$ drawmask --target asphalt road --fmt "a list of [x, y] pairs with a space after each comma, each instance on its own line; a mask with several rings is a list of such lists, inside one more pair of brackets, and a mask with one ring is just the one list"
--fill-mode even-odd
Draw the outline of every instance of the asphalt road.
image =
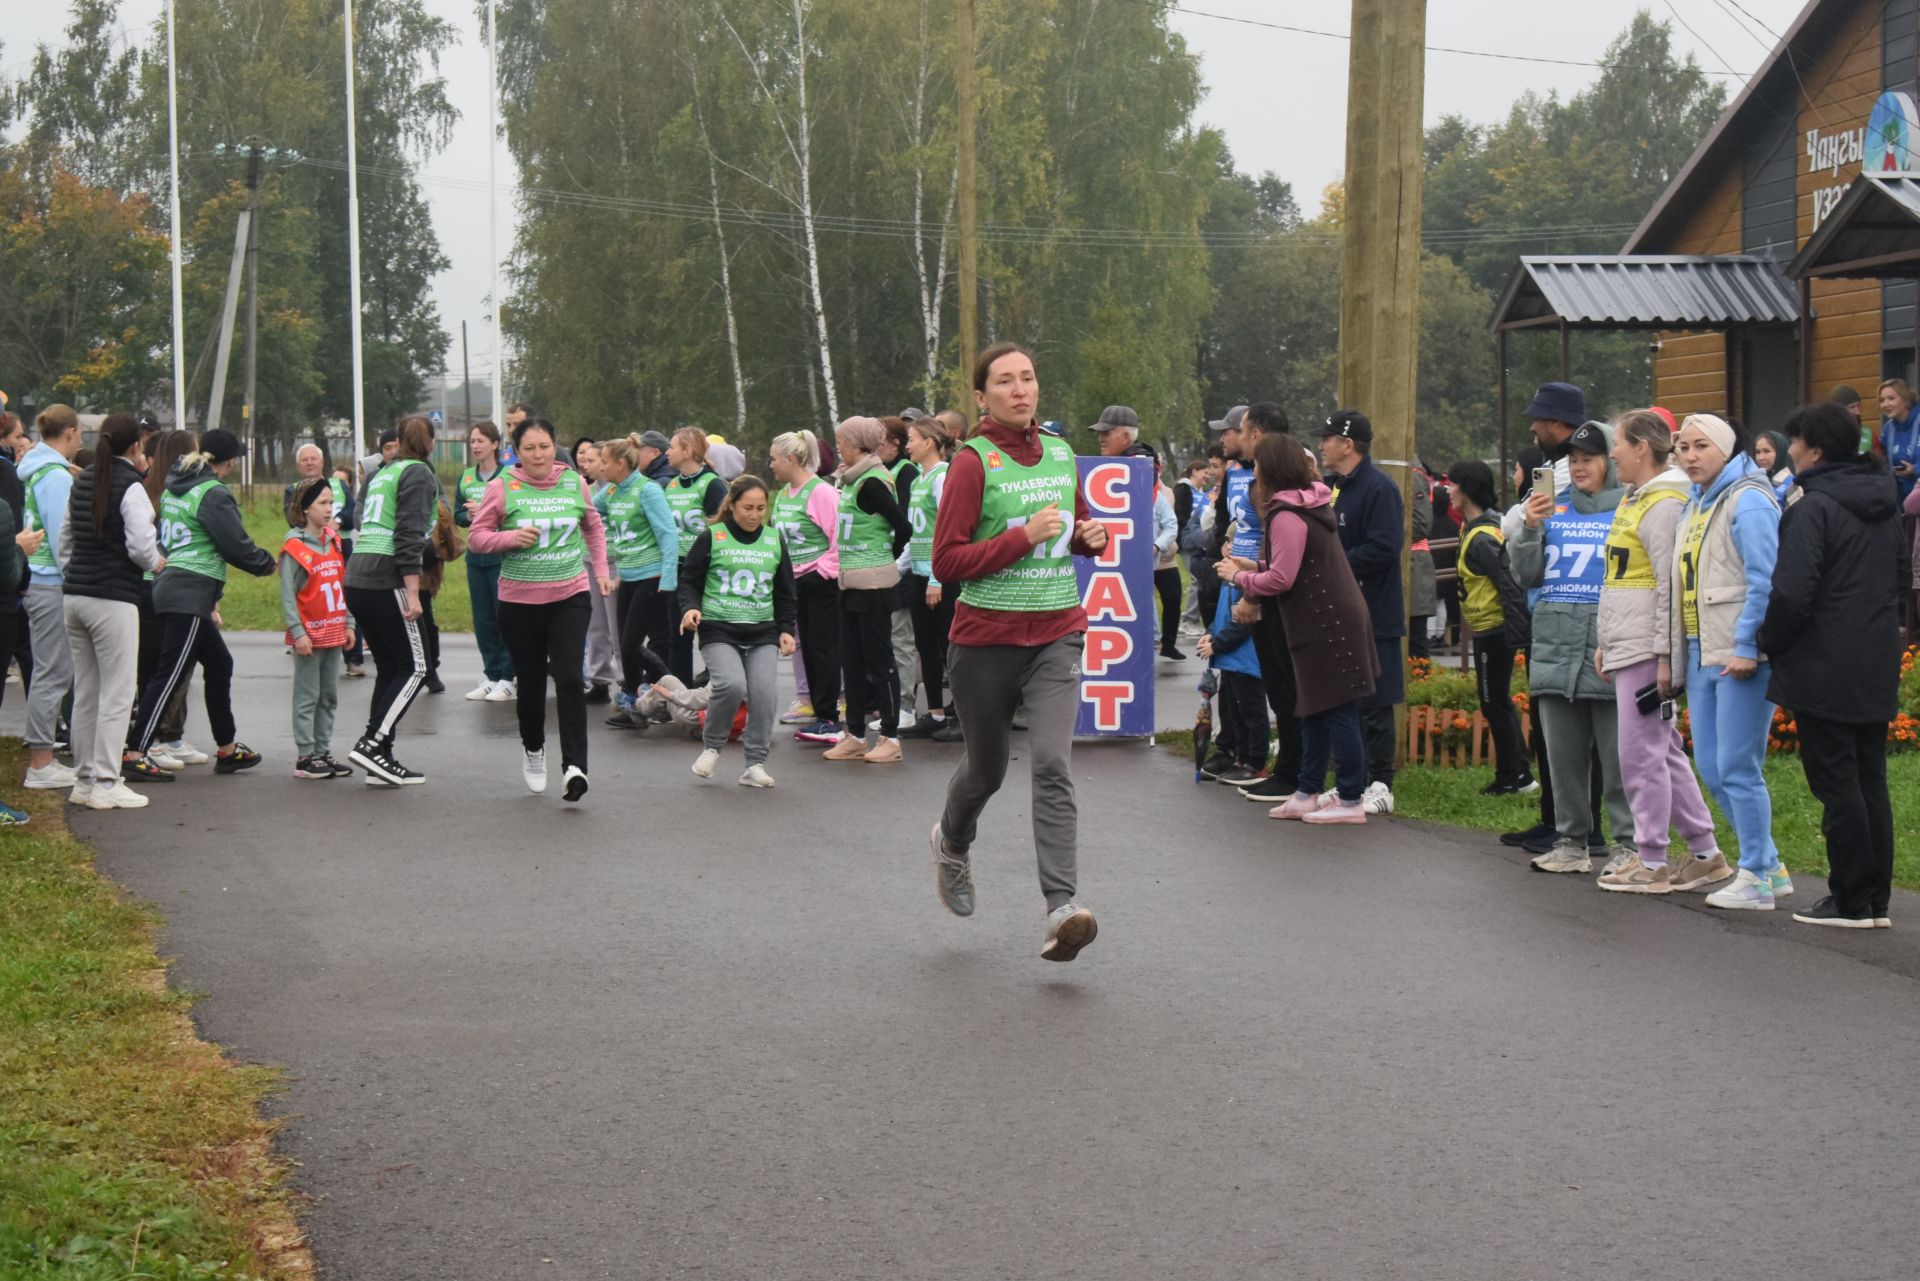
[[[959, 748], [913, 744], [902, 767], [833, 766], [778, 738], [772, 793], [739, 789], [737, 755], [708, 783], [690, 775], [691, 742], [594, 728], [592, 791], [581, 807], [523, 792], [510, 707], [461, 700], [478, 669], [470, 645], [449, 637], [448, 693], [415, 706], [401, 744], [428, 786], [394, 791], [292, 779], [285, 661], [270, 637], [238, 637], [241, 732], [269, 761], [240, 778], [193, 770], [141, 812], [77, 816], [107, 872], [164, 910], [177, 984], [208, 994], [196, 1015], [207, 1037], [290, 1072], [285, 1132], [324, 1281], [520, 1278], [1373, 1278], [1911, 1278], [1913, 1192], [1920, 1141], [1913, 1030], [1920, 1017], [1920, 904], [1897, 895], [1895, 931], [1860, 935], [1600, 893], [1578, 879], [1534, 875], [1484, 838], [1395, 823], [1319, 832], [1274, 822], [1141, 744], [1079, 748], [1083, 898], [1100, 914], [1100, 940], [1071, 966], [1038, 960], [1042, 914], [1027, 826], [1023, 760], [984, 822], [976, 854], [979, 915], [962, 922], [937, 906], [924, 838]], [[1161, 723], [1186, 724], [1193, 703], [1179, 679]], [[367, 695], [347, 683], [341, 752]]]

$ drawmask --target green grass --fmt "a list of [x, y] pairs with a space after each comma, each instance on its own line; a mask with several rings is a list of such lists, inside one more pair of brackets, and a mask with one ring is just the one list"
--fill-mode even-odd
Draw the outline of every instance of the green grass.
[[[112, 886], [93, 871], [88, 849], [67, 833], [61, 813], [66, 794], [8, 789], [6, 801], [33, 812], [32, 824], [0, 835], [0, 1277], [92, 1281], [137, 1277], [175, 1281], [304, 1275], [306, 1263], [258, 1109], [277, 1079], [264, 1069], [235, 1066], [193, 1035], [185, 998], [166, 989], [152, 942], [153, 914], [121, 901]], [[17, 780], [25, 762], [17, 739], [0, 744], [0, 776]]]
[[[258, 578], [236, 571], [230, 571], [221, 607], [223, 626], [229, 630], [281, 631], [278, 576]], [[444, 631], [472, 631], [472, 617], [464, 560], [457, 560], [447, 567], [442, 590], [432, 599], [436, 622]], [[248, 530], [255, 543], [276, 556], [285, 539], [287, 528], [280, 510], [277, 488], [270, 497], [264, 496], [242, 502]]]
[[[1538, 818], [1538, 804], [1533, 798], [1487, 798], [1479, 792], [1492, 781], [1492, 766], [1449, 768], [1410, 766], [1399, 769], [1394, 786], [1397, 816], [1474, 830], [1503, 832], [1531, 826]], [[1784, 864], [1792, 873], [1823, 879], [1828, 872], [1821, 826], [1821, 807], [1810, 794], [1797, 755], [1776, 755], [1768, 759], [1765, 773], [1774, 804], [1774, 835]], [[1920, 753], [1904, 752], [1889, 757], [1889, 786], [1896, 805], [1894, 881], [1903, 888], [1920, 890], [1920, 830], [1909, 809], [1913, 798], [1920, 795]], [[1192, 731], [1161, 732], [1158, 740], [1184, 762], [1192, 762]], [[1732, 862], [1738, 845], [1724, 817], [1710, 799], [1721, 846]]]

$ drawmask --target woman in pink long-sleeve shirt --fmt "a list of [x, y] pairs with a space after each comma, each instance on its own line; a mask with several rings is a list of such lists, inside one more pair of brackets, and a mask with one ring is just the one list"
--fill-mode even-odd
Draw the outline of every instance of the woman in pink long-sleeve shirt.
[[603, 525], [583, 478], [556, 462], [555, 428], [545, 419], [526, 419], [513, 432], [518, 464], [489, 483], [471, 522], [470, 550], [501, 555], [499, 626], [521, 681], [516, 704], [524, 753], [523, 777], [531, 793], [544, 794], [547, 782], [545, 743], [546, 672], [550, 672], [556, 689], [565, 800], [578, 801], [588, 789], [586, 709], [583, 677], [586, 637], [591, 618], [590, 591], [609, 596], [618, 587], [608, 572]]

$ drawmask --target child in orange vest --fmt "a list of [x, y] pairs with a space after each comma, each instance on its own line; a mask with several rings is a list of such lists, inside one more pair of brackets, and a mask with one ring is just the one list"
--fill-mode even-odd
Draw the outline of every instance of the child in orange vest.
[[295, 776], [306, 780], [352, 776], [352, 768], [331, 758], [330, 749], [343, 656], [354, 640], [353, 626], [345, 604], [345, 562], [337, 533], [332, 529], [333, 499], [328, 481], [320, 478], [289, 494], [286, 517], [290, 526], [283, 548], [280, 568], [281, 600], [287, 643], [294, 650], [293, 728], [297, 752]]

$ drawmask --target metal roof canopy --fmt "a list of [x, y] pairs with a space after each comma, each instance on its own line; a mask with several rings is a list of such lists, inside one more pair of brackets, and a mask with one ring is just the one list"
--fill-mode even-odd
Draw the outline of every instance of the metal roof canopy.
[[1787, 268], [1794, 280], [1846, 277], [1861, 278], [1920, 278], [1920, 176], [1909, 174], [1862, 174], [1855, 180]]
[[1769, 259], [1745, 256], [1632, 255], [1523, 256], [1496, 306], [1489, 328], [1496, 332], [1546, 326], [1572, 330], [1721, 330], [1760, 325], [1797, 324], [1800, 313], [1793, 289]]

